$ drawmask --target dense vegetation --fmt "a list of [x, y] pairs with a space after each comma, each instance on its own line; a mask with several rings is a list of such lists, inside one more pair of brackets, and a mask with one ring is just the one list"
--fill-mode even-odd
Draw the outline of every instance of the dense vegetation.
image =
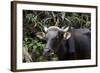
[[[47, 61], [53, 61], [58, 60], [56, 54], [53, 53], [47, 56], [43, 55], [43, 49], [45, 46], [45, 41], [39, 39], [35, 37], [35, 33], [38, 32], [44, 31], [43, 28], [43, 26], [48, 26], [46, 27], [52, 26], [56, 26], [60, 27], [65, 26], [69, 26], [77, 29], [78, 28], [85, 28], [83, 27], [90, 29], [91, 31], [91, 14], [87, 13], [83, 13], [67, 12], [61, 12], [45, 11], [37, 11], [27, 10], [23, 10], [23, 47], [25, 50], [26, 48], [32, 60], [32, 62]], [[28, 61], [23, 61], [26, 62]], [[34, 34], [31, 34], [32, 33]]]

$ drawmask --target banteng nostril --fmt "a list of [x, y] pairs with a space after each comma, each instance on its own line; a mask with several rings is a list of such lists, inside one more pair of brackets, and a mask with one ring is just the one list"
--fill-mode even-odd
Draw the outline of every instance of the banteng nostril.
[[45, 47], [44, 52], [49, 52], [51, 50], [47, 48], [46, 49]]
[[48, 55], [50, 53], [50, 49], [46, 48], [44, 48], [43, 53], [44, 55]]

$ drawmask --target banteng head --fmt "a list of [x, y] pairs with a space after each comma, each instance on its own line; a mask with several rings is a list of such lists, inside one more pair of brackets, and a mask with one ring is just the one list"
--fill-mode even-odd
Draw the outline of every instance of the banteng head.
[[46, 47], [44, 49], [44, 53], [46, 53], [46, 54], [50, 52], [52, 49], [55, 53], [57, 49], [58, 48], [62, 41], [63, 40], [69, 39], [71, 35], [69, 32], [67, 32], [69, 28], [70, 27], [64, 28], [66, 29], [62, 28], [62, 29], [56, 26], [50, 26], [49, 28], [45, 27], [44, 28], [45, 32], [37, 32], [36, 36], [41, 39], [42, 39], [46, 40], [47, 44], [46, 42]]

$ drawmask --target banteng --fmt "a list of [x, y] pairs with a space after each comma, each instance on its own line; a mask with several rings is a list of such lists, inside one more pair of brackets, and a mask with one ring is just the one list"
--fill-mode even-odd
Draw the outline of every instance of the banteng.
[[47, 44], [46, 42], [46, 47], [44, 48], [44, 52], [43, 52], [45, 55], [49, 53], [50, 51], [54, 51], [54, 52], [58, 57], [59, 60], [71, 60], [72, 58], [72, 60], [76, 59], [74, 60], [79, 59], [90, 59], [91, 57], [91, 34], [89, 30], [85, 28], [81, 29], [73, 29], [69, 31], [68, 32], [69, 28], [70, 27], [68, 27], [64, 29], [65, 28], [60, 28], [56, 26], [50, 26], [49, 28], [45, 27], [44, 28], [45, 32], [37, 32], [36, 36], [41, 39], [42, 39], [46, 40]]

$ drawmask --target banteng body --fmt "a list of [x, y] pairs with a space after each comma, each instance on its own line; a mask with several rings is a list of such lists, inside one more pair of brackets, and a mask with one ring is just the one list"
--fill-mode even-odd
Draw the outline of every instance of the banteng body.
[[44, 27], [45, 33], [43, 32], [39, 32], [36, 34], [38, 38], [46, 40], [46, 47], [44, 48], [44, 52], [43, 52], [45, 55], [49, 53], [50, 51], [54, 51], [54, 52], [58, 57], [59, 60], [69, 60], [74, 59], [72, 60], [77, 59], [90, 59], [91, 55], [91, 34], [89, 30], [85, 28], [83, 29], [73, 29], [70, 31], [68, 31], [69, 27], [65, 28], [66, 29], [62, 28], [62, 29], [56, 26], [52, 26], [48, 28], [46, 27]]

